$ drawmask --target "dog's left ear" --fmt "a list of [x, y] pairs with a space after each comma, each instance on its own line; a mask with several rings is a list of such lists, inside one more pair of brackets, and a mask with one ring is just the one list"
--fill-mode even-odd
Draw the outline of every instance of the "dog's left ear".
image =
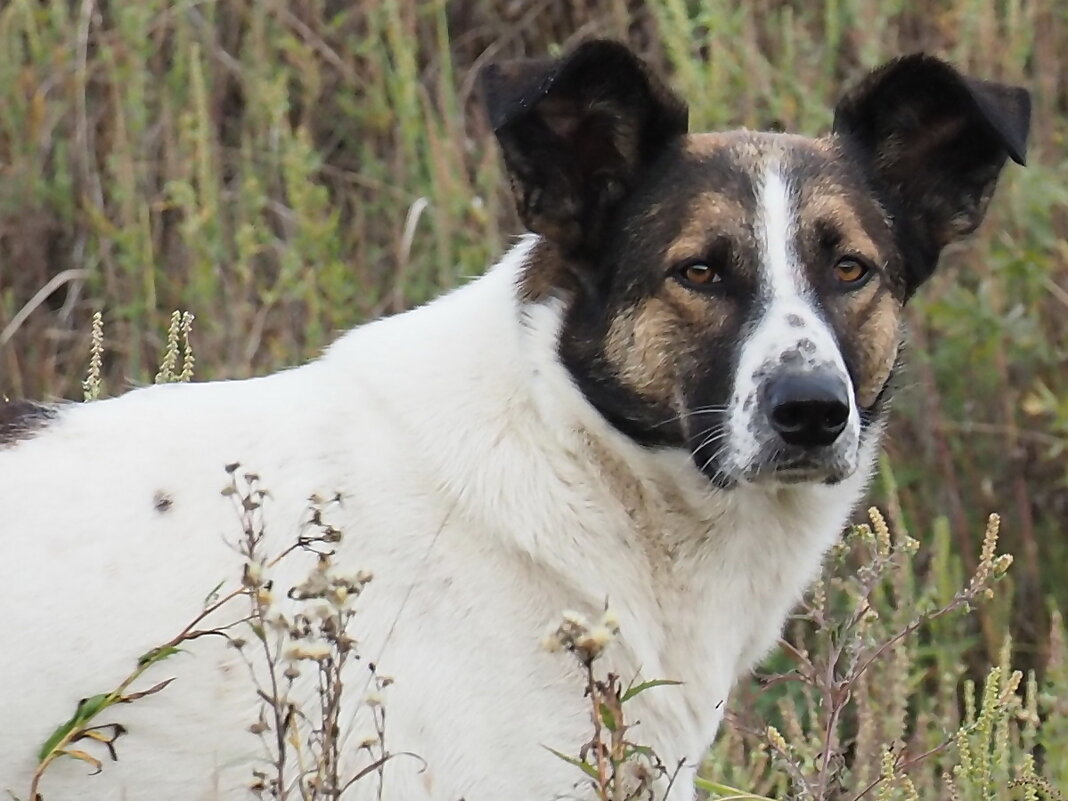
[[907, 292], [911, 292], [934, 271], [942, 247], [975, 230], [983, 218], [999, 173], [1007, 158], [1024, 165], [1030, 118], [1030, 95], [1025, 89], [969, 78], [936, 58], [915, 54], [895, 60], [874, 71], [842, 99], [836, 107], [833, 130], [868, 169], [897, 224], [905, 224], [904, 239], [909, 243]]
[[518, 61], [487, 66], [480, 77], [490, 121], [500, 144], [522, 221], [531, 230], [554, 242], [566, 255], [589, 256], [599, 246], [607, 219], [628, 191], [638, 170], [653, 160], [668, 141], [686, 132], [688, 115], [687, 106], [665, 86], [640, 59], [621, 43], [596, 39], [583, 44], [558, 60]]

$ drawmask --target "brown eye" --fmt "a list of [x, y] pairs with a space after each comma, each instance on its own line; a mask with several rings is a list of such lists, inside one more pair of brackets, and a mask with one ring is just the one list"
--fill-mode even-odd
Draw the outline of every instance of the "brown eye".
[[723, 280], [720, 272], [707, 264], [700, 262], [695, 262], [681, 267], [678, 272], [680, 276], [686, 283], [701, 287], [718, 283]]
[[863, 285], [870, 274], [869, 266], [854, 258], [846, 257], [838, 261], [834, 268], [835, 279], [845, 288], [854, 289]]

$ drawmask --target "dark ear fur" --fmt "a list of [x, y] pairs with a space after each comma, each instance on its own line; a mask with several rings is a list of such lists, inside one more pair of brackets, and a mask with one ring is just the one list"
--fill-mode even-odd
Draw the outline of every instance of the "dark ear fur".
[[834, 129], [851, 152], [866, 165], [897, 223], [906, 225], [903, 236], [910, 244], [908, 289], [910, 293], [932, 273], [943, 246], [975, 230], [981, 222], [1006, 157], [1023, 165], [1030, 122], [1030, 94], [1024, 89], [965, 77], [945, 62], [923, 54], [899, 58], [874, 71], [840, 101], [835, 110]]
[[687, 131], [688, 108], [626, 46], [609, 40], [588, 41], [558, 60], [532, 60], [489, 65], [480, 76], [488, 115], [501, 147], [521, 218], [528, 228], [554, 242], [567, 255], [586, 256], [597, 248], [605, 224], [612, 210], [625, 195], [638, 169], [655, 157], [667, 141]]

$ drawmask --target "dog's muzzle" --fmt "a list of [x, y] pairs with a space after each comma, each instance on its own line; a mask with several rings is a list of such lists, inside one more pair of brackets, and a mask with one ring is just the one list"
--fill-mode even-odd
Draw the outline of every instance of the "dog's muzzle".
[[809, 370], [780, 369], [768, 376], [759, 391], [760, 402], [755, 421], [760, 445], [757, 456], [748, 464], [748, 480], [790, 483], [810, 482], [837, 483], [856, 469], [858, 440], [852, 418], [851, 389], [839, 371], [828, 366]]

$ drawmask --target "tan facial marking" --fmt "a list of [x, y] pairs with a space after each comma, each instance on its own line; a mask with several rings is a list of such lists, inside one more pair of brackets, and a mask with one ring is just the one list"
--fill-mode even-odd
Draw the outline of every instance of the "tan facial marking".
[[803, 228], [810, 230], [817, 225], [823, 225], [835, 229], [841, 238], [840, 250], [861, 256], [870, 262], [879, 263], [879, 249], [858, 217], [854, 205], [844, 193], [832, 190], [812, 194], [801, 206], [799, 215]]
[[707, 192], [696, 197], [688, 210], [687, 218], [681, 222], [680, 235], [667, 247], [665, 268], [687, 259], [702, 257], [709, 246], [711, 237], [720, 236], [738, 239], [743, 236], [742, 227], [748, 216], [748, 211], [741, 202], [716, 192]]
[[676, 357], [672, 327], [676, 317], [669, 308], [655, 297], [613, 319], [605, 344], [605, 356], [613, 366], [617, 376], [622, 383], [642, 396], [662, 402], [668, 402], [673, 396], [677, 373], [673, 362]]
[[621, 383], [641, 395], [673, 409], [677, 405], [678, 387], [681, 373], [690, 356], [692, 345], [687, 334], [702, 311], [696, 301], [683, 290], [669, 298], [655, 297], [648, 298], [614, 319], [605, 340], [604, 353]]
[[869, 303], [860, 302], [851, 314], [848, 324], [856, 340], [858, 359], [858, 383], [857, 392], [858, 400], [862, 406], [869, 407], [874, 403], [889, 377], [897, 358], [901, 335], [901, 306], [887, 290], [875, 295]]

